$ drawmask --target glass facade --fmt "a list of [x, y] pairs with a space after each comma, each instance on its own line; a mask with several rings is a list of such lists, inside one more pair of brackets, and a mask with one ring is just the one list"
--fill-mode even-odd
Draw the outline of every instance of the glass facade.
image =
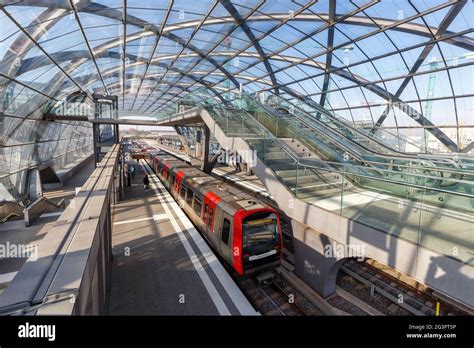
[[[44, 116], [63, 106], [62, 114], [78, 115], [77, 108], [67, 109], [75, 102], [82, 106], [92, 104], [91, 94], [117, 95], [120, 112], [131, 115], [157, 115], [191, 92], [204, 88], [225, 98], [229, 91], [241, 90], [268, 98], [275, 94], [291, 103], [296, 101], [320, 105], [335, 115], [391, 142], [404, 138], [404, 152], [467, 153], [474, 151], [474, 68], [474, 40], [472, 24], [474, 5], [471, 1], [413, 0], [292, 1], [286, 0], [259, 1], [255, 0], [174, 0], [99, 0], [93, 1], [1, 0], [0, 5], [0, 47], [1, 177], [0, 199], [17, 198], [24, 192], [27, 169], [37, 163], [52, 160], [58, 170], [75, 162], [80, 157], [92, 152], [92, 129], [87, 123], [76, 121], [47, 121]], [[86, 107], [80, 114], [91, 115]]]

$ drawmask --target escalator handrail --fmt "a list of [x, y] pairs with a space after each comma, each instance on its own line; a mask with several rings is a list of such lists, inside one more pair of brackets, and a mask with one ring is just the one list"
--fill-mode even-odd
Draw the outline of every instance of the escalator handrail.
[[[350, 163], [342, 163], [326, 161], [318, 159], [302, 159], [297, 156], [290, 147], [275, 136], [265, 127], [257, 121], [244, 109], [234, 109], [231, 111], [242, 111], [246, 120], [252, 122], [252, 125], [257, 125], [260, 130], [266, 135], [266, 139], [270, 140], [278, 146], [292, 158], [297, 166], [308, 167], [317, 170], [324, 170], [341, 174], [348, 174], [348, 171], [340, 171], [333, 167], [334, 166], [354, 167], [366, 170], [367, 168], [361, 165]], [[468, 197], [472, 197], [472, 195], [457, 192], [419, 185], [418, 184], [387, 179], [383, 177], [379, 177], [364, 175], [357, 173], [350, 172], [350, 175], [374, 180], [399, 184], [415, 188], [427, 188], [430, 190], [450, 194], [454, 194]], [[440, 180], [440, 178], [432, 176], [413, 173], [403, 173], [405, 175], [416, 178], [422, 178], [428, 180]], [[381, 169], [371, 168], [372, 170], [376, 170], [385, 174], [400, 174], [399, 172], [386, 169]], [[313, 163], [325, 163], [325, 168], [313, 165]], [[407, 166], [407, 168], [414, 169], [427, 169], [424, 167], [419, 167]], [[450, 180], [449, 178], [442, 180]], [[460, 182], [460, 179], [455, 181]], [[466, 183], [470, 183], [467, 180]]]
[[[386, 159], [389, 163], [369, 160], [360, 156], [361, 155], [350, 148], [339, 143], [326, 134], [321, 130], [315, 127], [304, 118], [296, 114], [293, 114], [296, 119], [312, 129], [325, 138], [334, 145], [341, 148], [344, 151], [351, 154], [355, 159], [364, 164], [387, 166], [391, 166], [395, 165], [399, 167], [403, 167], [424, 170], [427, 168], [423, 166], [416, 166], [390, 163], [390, 161], [396, 160], [405, 161], [412, 161], [421, 162], [424, 160], [414, 156], [408, 156], [404, 157], [392, 155], [383, 155], [370, 151], [374, 154], [373, 156]], [[250, 100], [260, 107], [274, 118], [284, 118], [279, 111], [269, 107], [256, 101], [251, 98]], [[472, 175], [471, 172], [459, 170], [453, 170], [436, 166], [436, 170], [446, 173], [464, 175]], [[446, 161], [435, 161], [429, 160], [438, 164], [446, 164]], [[310, 135], [302, 129], [301, 131], [308, 135]], [[340, 136], [344, 137], [345, 136], [337, 132]], [[354, 143], [353, 139], [347, 139], [349, 140]], [[336, 130], [330, 129], [332, 131]]]
[[[352, 142], [357, 146], [362, 148], [371, 153], [369, 155], [385, 159], [389, 161], [394, 159], [397, 160], [412, 160], [419, 161], [428, 160], [437, 164], [446, 164], [445, 157], [440, 160], [436, 159], [424, 159], [423, 157], [430, 154], [422, 154], [421, 156], [415, 155], [417, 156], [399, 152], [403, 156], [395, 155], [386, 155], [378, 153], [356, 142], [352, 139], [348, 138], [336, 130], [326, 126], [326, 129]], [[352, 149], [339, 143], [332, 141], [330, 137], [326, 135], [323, 135], [330, 141], [337, 146], [342, 147], [343, 150], [353, 155], [358, 160], [363, 163], [376, 163], [382, 165], [393, 165], [383, 162], [378, 162], [370, 161], [362, 157]], [[270, 114], [274, 117], [281, 118], [279, 111], [259, 102], [254, 98], [247, 96], [253, 102]], [[320, 134], [324, 132], [318, 129], [306, 119], [298, 114], [292, 113], [295, 118]], [[447, 169], [441, 168], [437, 165], [437, 170], [445, 171], [456, 174], [470, 175], [469, 171], [458, 170], [454, 171]], [[312, 120], [325, 127], [324, 123], [314, 117], [310, 114], [299, 108], [298, 109], [310, 116]], [[383, 144], [378, 144], [386, 148], [388, 148]], [[348, 126], [352, 129], [355, 128]], [[277, 115], [273, 114], [277, 112]]]
[[[265, 127], [259, 122], [244, 109], [237, 109], [242, 111], [246, 121], [250, 121], [252, 125], [256, 125], [262, 132], [266, 139], [271, 141], [281, 148], [285, 152], [287, 153], [290, 158], [294, 160], [297, 166], [308, 167], [318, 170], [323, 170], [346, 174], [349, 172], [341, 172], [331, 167], [331, 169], [327, 168], [324, 169], [310, 164], [308, 160], [301, 160], [288, 145], [283, 142], [275, 136]], [[350, 175], [359, 177], [368, 178], [374, 180], [398, 184], [402, 184], [408, 187], [412, 187], [420, 189], [426, 189], [443, 193], [458, 195], [468, 197], [474, 197], [471, 194], [440, 189], [436, 187], [429, 187], [407, 182], [402, 183], [398, 181], [388, 179], [363, 175], [351, 172]], [[346, 167], [350, 166], [363, 169], [367, 169], [366, 167], [352, 163], [337, 163], [326, 161], [321, 161], [329, 164], [333, 164]], [[217, 113], [217, 107], [214, 105], [205, 101], [201, 101], [200, 104], [204, 106], [204, 108], [211, 108]], [[426, 179], [439, 179], [439, 177], [433, 177], [422, 175], [407, 173], [403, 174]], [[380, 170], [386, 173], [396, 173], [396, 172], [385, 169]], [[220, 109], [224, 107], [219, 104]], [[466, 181], [469, 185], [471, 182]], [[233, 111], [238, 111], [235, 108]]]

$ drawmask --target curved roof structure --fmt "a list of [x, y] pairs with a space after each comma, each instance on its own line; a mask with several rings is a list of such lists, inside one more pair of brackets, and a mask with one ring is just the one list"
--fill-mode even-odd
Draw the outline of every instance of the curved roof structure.
[[[82, 103], [91, 103], [92, 93], [118, 96], [118, 108], [129, 113], [157, 113], [194, 90], [205, 87], [217, 95], [239, 89], [252, 93], [276, 94], [290, 101], [296, 99], [318, 104], [337, 115], [374, 132], [385, 129], [413, 139], [425, 137], [426, 146], [434, 152], [470, 152], [474, 147], [474, 81], [473, 77], [474, 43], [472, 24], [473, 2], [464, 0], [353, 0], [349, 1], [331, 0], [312, 1], [294, 0], [198, 0], [104, 0], [88, 1], [66, 0], [0, 0], [0, 87], [1, 111], [6, 120], [2, 132], [4, 146], [16, 145], [3, 152], [3, 160], [9, 167], [4, 174], [9, 175], [23, 166], [11, 167], [14, 148], [20, 149], [28, 164], [34, 156], [34, 145], [28, 150], [28, 143], [37, 143], [46, 135], [37, 133], [38, 123], [24, 120], [41, 120], [43, 115], [68, 98], [83, 96]], [[82, 124], [72, 142], [57, 148], [70, 149], [88, 145], [89, 125]], [[59, 145], [58, 134], [46, 140]]]

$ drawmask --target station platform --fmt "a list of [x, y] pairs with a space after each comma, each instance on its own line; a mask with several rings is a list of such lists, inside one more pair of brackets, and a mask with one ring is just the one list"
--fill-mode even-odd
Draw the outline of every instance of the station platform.
[[[114, 315], [258, 315], [199, 233], [157, 177], [153, 174], [144, 161], [135, 164], [137, 171], [131, 187], [125, 187], [125, 199], [114, 206], [114, 214], [112, 238], [113, 260], [108, 314]], [[142, 182], [145, 173], [150, 174], [150, 190], [145, 191]]]

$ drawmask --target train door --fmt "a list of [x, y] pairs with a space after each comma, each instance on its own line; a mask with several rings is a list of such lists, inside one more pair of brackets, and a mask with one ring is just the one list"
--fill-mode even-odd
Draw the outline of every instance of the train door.
[[160, 162], [157, 162], [156, 165], [156, 175], [160, 178], [162, 178], [161, 172], [162, 168], [162, 166]]
[[159, 172], [159, 159], [161, 159], [157, 156], [155, 157], [154, 158], [154, 171], [158, 176]]
[[169, 166], [165, 163], [163, 163], [162, 172], [163, 173], [161, 173], [164, 180], [165, 181], [167, 181], [169, 176]]
[[217, 203], [221, 200], [218, 196], [211, 192], [208, 192], [205, 196], [204, 200], [203, 221], [206, 226], [206, 233], [209, 237], [209, 239], [214, 239], [214, 223], [217, 207]]
[[184, 172], [180, 171], [181, 172], [176, 173], [176, 177], [174, 185], [174, 190], [178, 195], [181, 188], [182, 179], [184, 176]]
[[202, 201], [203, 201], [202, 197], [198, 194], [196, 193], [194, 197], [193, 208], [194, 211], [198, 218], [197, 223], [199, 226], [200, 230], [204, 230], [204, 223], [202, 218], [203, 214], [202, 211], [203, 206]]
[[232, 257], [231, 255], [233, 231], [232, 221], [233, 221], [232, 217], [226, 213], [224, 213], [223, 216], [221, 231], [219, 238], [219, 244], [220, 252], [223, 257], [230, 262], [232, 262]]

